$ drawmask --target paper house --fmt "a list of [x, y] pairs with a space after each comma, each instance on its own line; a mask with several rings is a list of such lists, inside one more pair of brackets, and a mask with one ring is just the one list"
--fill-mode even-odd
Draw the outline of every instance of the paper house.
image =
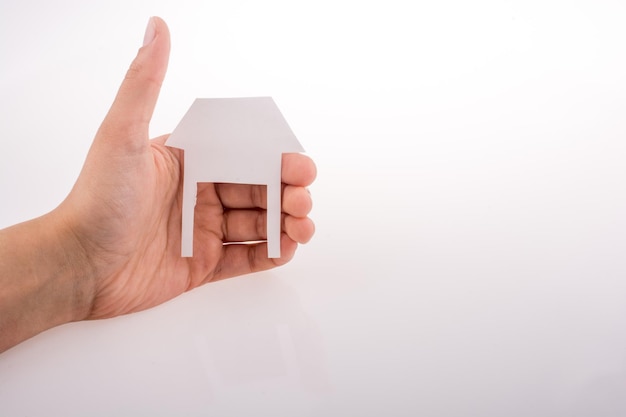
[[249, 98], [202, 98], [196, 99], [181, 121], [167, 140], [167, 145], [184, 150], [184, 174], [182, 218], [181, 253], [182, 257], [191, 257], [193, 253], [193, 241], [194, 209], [196, 200], [198, 182], [256, 184], [267, 185], [267, 228], [268, 258], [280, 258], [281, 198], [281, 162], [283, 153], [303, 152], [304, 150], [291, 130], [271, 97], [254, 97]]

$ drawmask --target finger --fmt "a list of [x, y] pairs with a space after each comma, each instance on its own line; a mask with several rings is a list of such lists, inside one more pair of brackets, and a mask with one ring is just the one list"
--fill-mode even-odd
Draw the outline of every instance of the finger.
[[[266, 191], [267, 187], [263, 185], [237, 184], [227, 183], [217, 183], [215, 186], [215, 190], [223, 206], [229, 209], [248, 209], [257, 208], [266, 209], [267, 207]], [[199, 189], [198, 198], [201, 197]]]
[[259, 240], [263, 240], [267, 238], [266, 227], [266, 212], [261, 210], [230, 210], [224, 212], [223, 232], [224, 242], [242, 242]]
[[211, 281], [215, 281], [223, 279], [266, 270], [283, 265], [290, 261], [293, 257], [297, 248], [297, 243], [285, 234], [281, 234], [281, 258], [267, 258], [267, 244], [263, 243], [251, 245], [228, 245], [223, 247], [223, 255], [215, 269], [216, 273], [211, 277]]
[[[261, 210], [232, 210], [224, 212], [224, 219], [222, 235], [225, 242], [244, 242], [262, 240], [267, 239], [266, 216], [266, 212]], [[313, 222], [307, 218], [298, 218], [282, 214], [282, 230], [293, 240], [299, 243], [306, 243], [311, 239], [314, 233], [315, 229]]]
[[[216, 184], [215, 188], [223, 206], [228, 209], [267, 209], [266, 196], [266, 186], [258, 185], [234, 184]], [[307, 215], [312, 208], [312, 199], [310, 193], [303, 187], [285, 185], [282, 190], [282, 206], [281, 211], [297, 217], [303, 217]], [[201, 193], [199, 191], [198, 196], [200, 204]]]
[[315, 164], [312, 159], [305, 155], [297, 153], [289, 153], [287, 154], [283, 154], [282, 160], [281, 177], [281, 181], [286, 184], [301, 186], [308, 186], [315, 180], [317, 173], [317, 169]]
[[313, 236], [315, 232], [315, 226], [312, 220], [308, 218], [299, 218], [291, 216], [284, 216], [284, 230], [290, 238], [298, 243], [304, 244], [309, 242]]
[[312, 198], [310, 193], [303, 187], [286, 186], [283, 191], [282, 202], [282, 211], [292, 216], [299, 217], [304, 217], [308, 215], [312, 209]]
[[157, 17], [153, 17], [149, 20], [144, 39], [144, 45], [139, 49], [138, 53], [127, 72], [126, 76], [108, 113], [100, 128], [98, 137], [105, 141], [130, 148], [147, 146], [148, 140], [148, 126], [154, 110], [163, 80], [167, 69], [170, 47], [170, 40], [169, 31], [164, 21]]

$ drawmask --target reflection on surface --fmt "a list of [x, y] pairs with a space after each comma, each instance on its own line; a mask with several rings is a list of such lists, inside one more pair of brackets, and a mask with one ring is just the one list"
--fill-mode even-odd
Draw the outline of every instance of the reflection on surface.
[[237, 281], [222, 283], [218, 291], [207, 292], [202, 314], [194, 325], [197, 352], [210, 380], [217, 376], [220, 384], [235, 384], [286, 377], [292, 383], [298, 382], [305, 389], [315, 392], [323, 392], [329, 389], [323, 349], [318, 328], [304, 312], [294, 291], [280, 279], [267, 273]]

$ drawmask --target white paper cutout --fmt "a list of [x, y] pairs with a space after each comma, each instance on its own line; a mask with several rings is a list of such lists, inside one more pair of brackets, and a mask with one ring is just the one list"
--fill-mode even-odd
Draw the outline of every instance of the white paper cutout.
[[184, 150], [184, 167], [181, 248], [181, 256], [190, 258], [193, 254], [193, 231], [197, 184], [201, 182], [259, 184], [267, 186], [267, 238], [269, 258], [280, 258], [281, 200], [281, 162], [283, 153], [303, 152], [304, 150], [288, 125], [271, 97], [253, 97], [249, 98], [197, 98], [181, 121], [167, 140], [167, 145]]

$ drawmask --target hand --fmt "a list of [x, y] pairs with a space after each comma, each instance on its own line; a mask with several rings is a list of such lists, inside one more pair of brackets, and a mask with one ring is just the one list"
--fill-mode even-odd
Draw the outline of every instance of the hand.
[[82, 249], [71, 256], [80, 256], [89, 267], [89, 293], [93, 298], [86, 318], [92, 319], [116, 316], [149, 308], [207, 282], [272, 268], [285, 263], [291, 259], [299, 243], [307, 242], [313, 235], [314, 227], [307, 215], [311, 207], [311, 198], [305, 187], [315, 179], [315, 165], [308, 157], [298, 154], [284, 154], [282, 166], [283, 195], [282, 204], [283, 215], [280, 259], [268, 259], [266, 244], [224, 246], [223, 242], [265, 239], [265, 190], [263, 186], [227, 184], [200, 184], [198, 189], [194, 233], [194, 258], [181, 258], [182, 151], [164, 145], [167, 136], [148, 140], [148, 127], [168, 62], [170, 42], [167, 26], [158, 18], [151, 18], [147, 31], [145, 43], [132, 64], [113, 104], [96, 136], [78, 180], [70, 194], [56, 211], [75, 239], [71, 247]]

